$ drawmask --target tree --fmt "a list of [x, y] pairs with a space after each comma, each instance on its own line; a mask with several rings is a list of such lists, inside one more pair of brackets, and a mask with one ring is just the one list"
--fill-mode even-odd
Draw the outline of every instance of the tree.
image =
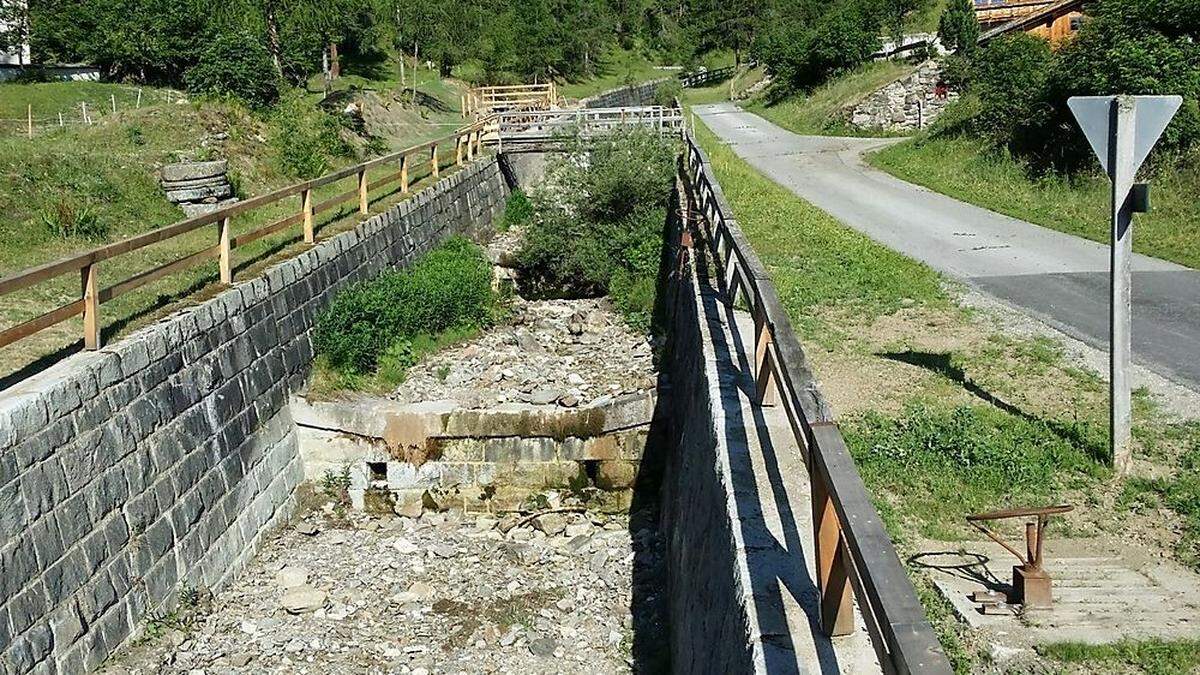
[[18, 65], [25, 65], [25, 55], [29, 44], [30, 30], [30, 18], [29, 9], [25, 0], [0, 0], [0, 52], [8, 52], [16, 55]]
[[974, 50], [979, 36], [979, 26], [971, 0], [950, 0], [939, 20], [938, 34], [944, 46], [948, 49], [958, 52], [969, 52]]

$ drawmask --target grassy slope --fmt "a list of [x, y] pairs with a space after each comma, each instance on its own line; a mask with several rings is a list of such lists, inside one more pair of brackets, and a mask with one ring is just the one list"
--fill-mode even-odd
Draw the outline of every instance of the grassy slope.
[[[1108, 223], [1109, 191], [1107, 180], [1098, 176], [1080, 178], [1072, 181], [1056, 177], [1031, 179], [1021, 164], [1009, 158], [986, 152], [981, 142], [969, 139], [919, 138], [883, 150], [869, 158], [872, 164], [903, 179], [982, 207], [1054, 229], [1105, 243], [1109, 241]], [[1200, 203], [1194, 198], [1200, 191], [1200, 163], [1190, 162], [1153, 176], [1152, 212], [1135, 216], [1133, 245], [1136, 251], [1196, 268], [1200, 266]]]
[[[579, 99], [632, 83], [638, 83], [676, 75], [680, 71], [655, 68], [656, 64], [637, 51], [623, 50], [618, 49], [607, 52], [600, 61], [597, 76], [580, 81], [563, 84], [559, 87], [560, 94], [572, 99]], [[700, 63], [706, 67], [713, 68], [733, 64], [733, 53], [713, 53], [701, 58]]]
[[[1080, 505], [1080, 514], [1056, 526], [1077, 536], [1124, 537], [1135, 511], [1155, 513], [1162, 505], [1174, 509], [1185, 533], [1177, 542], [1179, 559], [1196, 567], [1200, 516], [1191, 504], [1200, 488], [1189, 476], [1199, 458], [1186, 449], [1200, 442], [1200, 428], [1166, 422], [1141, 396], [1136, 416], [1137, 455], [1170, 467], [1164, 480], [1114, 483], [1094, 455], [1104, 447], [1104, 390], [1098, 378], [1068, 365], [1057, 343], [1046, 339], [1014, 339], [995, 332], [995, 326], [955, 305], [932, 270], [871, 241], [759, 174], [697, 122], [697, 130], [743, 229], [767, 266], [789, 312], [797, 324], [818, 374], [836, 389], [837, 378], [869, 373], [853, 396], [871, 403], [842, 417], [842, 428], [861, 472], [891, 533], [906, 551], [924, 538], [951, 540], [974, 538], [961, 523], [962, 514], [1005, 504], [1066, 501]], [[971, 672], [979, 663], [973, 638], [954, 622], [944, 602], [919, 575], [917, 588], [958, 672]], [[1150, 668], [1163, 650], [1125, 648], [1121, 653], [1127, 663]], [[1100, 652], [1074, 656], [1085, 662], [1110, 663], [1113, 656]], [[878, 334], [907, 322], [910, 334], [887, 338]], [[1153, 517], [1148, 526], [1162, 532], [1163, 521]], [[896, 371], [897, 362], [920, 367]], [[1165, 649], [1188, 648], [1170, 642]]]
[[[146, 88], [141, 110], [118, 110], [89, 127], [51, 128], [31, 141], [20, 135], [0, 133], [0, 276], [95, 246], [99, 241], [77, 238], [59, 239], [42, 223], [44, 215], [64, 208], [87, 211], [110, 227], [105, 241], [112, 241], [179, 220], [183, 213], [164, 199], [154, 174], [160, 165], [176, 160], [180, 151], [197, 156], [222, 156], [230, 159], [231, 175], [244, 198], [295, 182], [281, 170], [271, 143], [276, 134], [268, 121], [236, 106], [213, 102], [162, 103], [163, 93]], [[103, 305], [101, 321], [108, 337], [153, 319], [174, 302], [212, 291], [216, 275], [215, 262], [182, 271]], [[102, 263], [99, 282], [105, 286], [213, 244], [216, 231], [206, 228]], [[76, 297], [79, 280], [63, 277], [5, 297], [0, 305], [0, 326], [11, 326]], [[0, 383], [10, 373], [75, 342], [81, 334], [78, 319], [73, 319], [0, 350]], [[63, 103], [126, 88], [88, 83], [66, 83], [51, 85], [6, 85], [0, 100], [19, 109], [26, 100]], [[235, 251], [235, 274], [240, 278], [297, 248], [298, 227], [283, 231]], [[398, 113], [412, 118], [399, 137], [389, 139], [396, 148], [445, 134], [459, 119], [456, 109], [430, 114]], [[234, 237], [295, 212], [294, 199], [234, 218]], [[326, 235], [354, 224], [353, 209], [347, 206], [318, 215], [318, 231]], [[424, 92], [447, 97], [447, 107], [457, 108], [458, 98], [447, 83], [429, 82], [418, 86]], [[352, 75], [337, 86], [365, 85], [390, 95], [390, 83]], [[316, 190], [317, 202], [349, 188], [346, 182]], [[387, 187], [371, 199], [393, 201], [398, 197]], [[421, 164], [412, 175], [414, 181], [424, 178], [428, 170]], [[382, 167], [373, 177], [394, 171], [394, 167]], [[351, 163], [355, 158], [338, 158], [333, 164]], [[229, 136], [222, 141], [211, 137], [218, 133]]]
[[794, 94], [772, 105], [760, 97], [747, 105], [747, 109], [784, 128], [800, 134], [818, 135], [833, 132], [852, 135], [862, 135], [863, 131], [848, 128], [841, 116], [841, 111], [848, 106], [852, 105], [880, 87], [912, 71], [912, 66], [897, 62], [872, 62], [819, 87], [808, 95]]

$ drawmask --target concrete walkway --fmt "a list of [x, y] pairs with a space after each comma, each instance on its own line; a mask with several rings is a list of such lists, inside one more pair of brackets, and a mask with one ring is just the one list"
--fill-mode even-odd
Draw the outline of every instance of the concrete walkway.
[[[982, 209], [900, 180], [866, 165], [861, 155], [895, 140], [799, 136], [728, 103], [695, 107], [696, 114], [741, 157], [775, 181], [873, 239], [1005, 301], [1098, 348], [1107, 349], [1109, 247]], [[1137, 362], [1195, 389], [1200, 385], [1200, 272], [1140, 254], [1134, 261], [1134, 355]]]
[[727, 307], [714, 289], [707, 289], [703, 296], [703, 320], [708, 324], [716, 360], [723, 438], [719, 446], [727, 449], [727, 463], [737, 515], [735, 537], [744, 556], [742, 591], [752, 597], [751, 633], [761, 644], [760, 673], [878, 673], [882, 670], [856, 601], [855, 606], [855, 630], [852, 634], [831, 639], [819, 629], [819, 596], [816, 581], [811, 487], [802, 453], [781, 406], [761, 407], [750, 400], [755, 387], [753, 374], [754, 322], [749, 313]]

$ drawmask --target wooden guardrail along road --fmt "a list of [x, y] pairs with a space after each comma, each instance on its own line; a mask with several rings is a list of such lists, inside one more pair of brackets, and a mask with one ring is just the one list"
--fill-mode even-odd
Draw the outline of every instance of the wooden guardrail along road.
[[806, 358], [767, 271], [739, 227], [704, 153], [690, 133], [685, 132], [687, 168], [683, 175], [693, 236], [708, 246], [719, 269], [719, 283], [728, 303], [734, 304], [740, 295], [746, 302], [754, 319], [756, 401], [764, 405], [781, 404], [803, 453], [812, 489], [813, 522], [821, 628], [830, 637], [854, 632], [853, 599], [857, 602], [884, 672], [949, 674], [952, 670], [904, 568], [861, 479], [854, 462], [809, 369]]
[[[428, 163], [430, 176], [437, 179], [443, 157], [439, 148], [452, 143], [456, 165], [471, 160], [481, 152], [485, 130], [494, 120], [481, 119], [448, 135], [339, 170], [318, 178], [288, 186], [214, 211], [34, 267], [0, 279], [0, 298], [31, 286], [69, 274], [81, 274], [80, 298], [0, 331], [0, 348], [76, 316], [83, 316], [83, 338], [85, 349], [97, 349], [100, 345], [100, 306], [106, 302], [170, 274], [218, 258], [221, 283], [232, 283], [232, 251], [238, 247], [299, 225], [305, 243], [315, 243], [314, 216], [357, 198], [359, 214], [368, 215], [369, 191], [399, 181], [401, 193], [408, 193], [410, 186], [410, 172], [419, 165]], [[103, 287], [99, 284], [101, 262], [215, 224], [218, 228], [216, 243], [186, 256]], [[232, 236], [231, 221], [235, 216], [296, 196], [301, 198], [296, 213], [244, 234]], [[355, 178], [355, 187], [315, 204], [314, 190], [349, 178]], [[373, 181], [368, 180], [368, 171], [396, 163], [396, 171]]]

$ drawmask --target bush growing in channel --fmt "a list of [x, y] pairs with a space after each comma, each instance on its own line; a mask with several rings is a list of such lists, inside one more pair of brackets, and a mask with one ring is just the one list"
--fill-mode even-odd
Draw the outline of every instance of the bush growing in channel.
[[370, 280], [357, 283], [342, 291], [319, 318], [314, 335], [314, 346], [318, 354], [325, 356], [330, 366], [343, 373], [362, 374], [374, 370], [386, 356], [389, 363], [410, 363], [414, 345], [421, 336], [435, 335], [446, 330], [483, 326], [491, 320], [497, 302], [491, 286], [491, 267], [479, 248], [464, 238], [454, 237], [436, 248], [407, 270], [386, 272]]
[[534, 194], [533, 211], [522, 248], [517, 255], [523, 293], [537, 297], [576, 298], [610, 294], [618, 308], [635, 327], [648, 330], [653, 312], [666, 214], [666, 200], [674, 175], [675, 145], [652, 131], [632, 129], [592, 145], [590, 153], [572, 152], [555, 162], [547, 172], [546, 187]]

